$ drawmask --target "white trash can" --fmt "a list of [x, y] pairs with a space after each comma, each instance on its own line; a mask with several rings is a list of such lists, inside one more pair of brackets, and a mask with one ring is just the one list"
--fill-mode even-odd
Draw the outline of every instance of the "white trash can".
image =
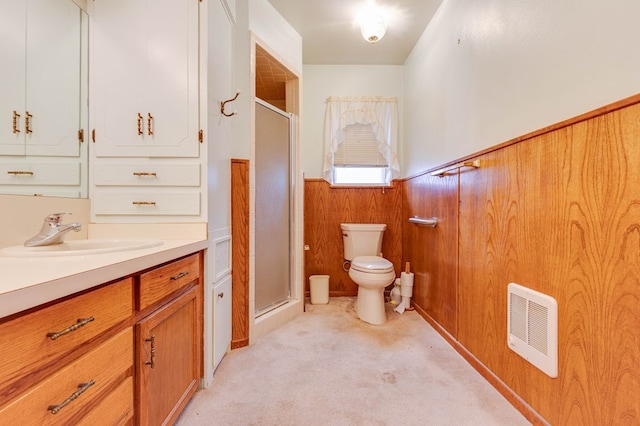
[[327, 304], [329, 301], [329, 275], [312, 275], [309, 277], [310, 285], [310, 300], [311, 304]]

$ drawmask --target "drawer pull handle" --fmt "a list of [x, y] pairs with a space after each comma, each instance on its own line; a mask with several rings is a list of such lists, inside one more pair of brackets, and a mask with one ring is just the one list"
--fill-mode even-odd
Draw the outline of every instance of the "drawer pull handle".
[[20, 133], [19, 127], [19, 123], [18, 122], [21, 115], [17, 113], [18, 112], [14, 110], [13, 112], [12, 123], [12, 129], [14, 134], [19, 133]]
[[156, 204], [156, 202], [152, 201], [133, 201], [132, 204], [135, 205], [144, 205], [155, 206]]
[[34, 116], [28, 112], [30, 111], [26, 111], [25, 124], [25, 131], [27, 134], [31, 134], [33, 132], [31, 128], [31, 118]]
[[155, 335], [153, 335], [149, 338], [145, 339], [145, 342], [150, 342], [151, 346], [150, 361], [146, 361], [144, 365], [149, 365], [153, 369], [155, 366]]
[[170, 277], [170, 280], [174, 281], [184, 277], [188, 275], [190, 273], [185, 271], [186, 272], [181, 272], [175, 276]]
[[96, 319], [92, 316], [84, 319], [78, 319], [76, 323], [59, 332], [51, 332], [47, 333], [47, 338], [48, 336], [51, 340], [55, 340], [58, 338], [76, 330], [89, 323]]
[[143, 118], [141, 114], [138, 111], [137, 116], [137, 135], [143, 135], [142, 126], [142, 122]]
[[149, 136], [153, 135], [154, 133], [152, 129], [153, 121], [153, 117], [149, 112], [147, 116], [148, 117], [147, 122], [147, 132]]
[[6, 174], [15, 175], [34, 175], [34, 172], [32, 171], [11, 170], [10, 170], [6, 172], [8, 173]]
[[78, 385], [78, 390], [72, 394], [64, 401], [60, 404], [56, 405], [50, 405], [47, 409], [53, 414], [57, 414], [60, 410], [83, 394], [88, 388], [95, 384], [95, 380], [91, 380], [87, 383], [82, 383]]
[[224, 296], [224, 292], [221, 292], [217, 294], [218, 298], [223, 298]]
[[141, 176], [149, 176], [156, 177], [157, 175], [157, 173], [155, 172], [133, 172], [133, 175], [136, 176], [140, 177]]

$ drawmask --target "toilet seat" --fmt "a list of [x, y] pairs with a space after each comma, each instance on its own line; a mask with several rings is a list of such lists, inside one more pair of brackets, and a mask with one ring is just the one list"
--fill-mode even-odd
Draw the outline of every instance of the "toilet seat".
[[351, 268], [356, 271], [372, 274], [386, 274], [394, 271], [392, 263], [388, 260], [384, 258], [377, 256], [359, 256], [351, 261]]

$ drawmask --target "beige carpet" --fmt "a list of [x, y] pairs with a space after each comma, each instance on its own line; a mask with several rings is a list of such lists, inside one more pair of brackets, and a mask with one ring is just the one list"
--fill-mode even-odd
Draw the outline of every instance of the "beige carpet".
[[381, 326], [369, 325], [356, 318], [352, 298], [331, 298], [329, 305], [307, 305], [307, 312], [257, 340], [252, 346], [235, 350], [227, 354], [216, 371], [213, 383], [209, 389], [198, 391], [177, 422], [179, 426], [200, 425], [514, 425], [530, 424], [414, 311], [397, 314], [388, 306], [388, 322]]

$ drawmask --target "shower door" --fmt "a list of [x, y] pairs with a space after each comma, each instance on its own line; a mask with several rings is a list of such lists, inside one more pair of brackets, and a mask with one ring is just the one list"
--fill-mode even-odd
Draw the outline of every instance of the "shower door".
[[255, 157], [255, 307], [256, 317], [287, 302], [290, 297], [291, 267], [291, 237], [292, 233], [291, 216], [291, 136], [290, 115], [258, 99], [255, 106], [255, 132], [256, 136]]

